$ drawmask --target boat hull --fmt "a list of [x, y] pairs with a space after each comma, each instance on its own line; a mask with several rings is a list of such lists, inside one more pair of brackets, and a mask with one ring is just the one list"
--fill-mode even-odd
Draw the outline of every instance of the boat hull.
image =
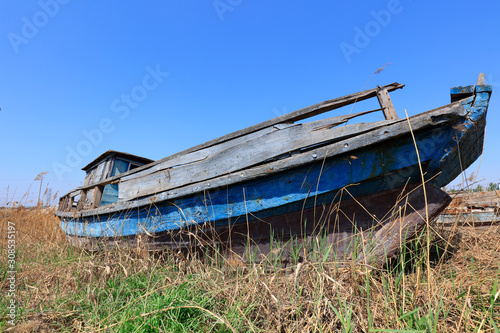
[[[354, 156], [341, 156], [317, 162], [297, 169], [293, 169], [273, 176], [236, 184], [226, 189], [222, 188], [205, 191], [196, 195], [163, 202], [139, 209], [75, 219], [64, 218], [62, 222], [63, 229], [69, 234], [79, 236], [102, 237], [129, 236], [144, 233], [155, 233], [182, 229], [192, 224], [202, 224], [209, 221], [216, 226], [227, 223], [228, 219], [234, 224], [280, 215], [287, 212], [310, 208], [316, 205], [330, 204], [342, 189], [349, 186], [348, 190], [354, 196], [361, 196], [399, 187], [407, 183], [413, 183], [421, 179], [417, 156], [411, 136], [401, 137], [397, 146], [389, 142], [384, 145], [363, 149]], [[439, 129], [417, 134], [418, 144], [427, 147], [420, 150], [420, 161], [426, 167], [446, 145], [453, 141], [450, 133]], [[436, 149], [429, 149], [431, 145]]]
[[258, 261], [261, 255], [273, 255], [283, 262], [293, 262], [308, 257], [321, 256], [323, 260], [328, 259], [336, 260], [350, 257], [368, 264], [382, 265], [388, 257], [394, 255], [399, 247], [408, 240], [414, 238], [423, 227], [441, 213], [452, 200], [444, 191], [431, 184], [425, 186], [413, 184], [354, 198], [347, 188], [343, 190], [335, 202], [310, 208], [237, 224], [229, 222], [215, 226], [210, 223], [194, 225], [178, 230], [124, 237], [94, 238], [89, 237], [67, 236], [73, 245], [91, 250], [95, 250], [112, 247], [137, 247], [149, 250], [168, 249], [195, 251], [216, 251], [227, 256], [236, 255], [244, 261]]
[[[299, 154], [301, 159], [290, 158], [252, 167], [241, 172], [242, 179], [253, 172], [259, 175], [247, 180], [237, 180], [240, 171], [196, 184], [186, 184], [185, 195], [176, 195], [175, 191], [167, 191], [114, 206], [110, 205], [89, 211], [59, 212], [62, 228], [76, 245], [93, 247], [99, 243], [128, 243], [134, 239], [146, 240], [153, 246], [192, 247], [192, 240], [186, 242], [184, 237], [176, 237], [187, 232], [192, 235], [209, 234], [212, 244], [216, 238], [223, 244], [237, 242], [226, 247], [232, 249], [234, 244], [241, 243], [236, 235], [251, 235], [260, 244], [271, 243], [271, 234], [286, 229], [288, 234], [304, 239], [315, 233], [308, 229], [318, 230], [317, 225], [329, 224], [330, 217], [325, 219], [325, 209], [343, 202], [346, 194], [352, 202], [364, 197], [362, 206], [350, 205], [348, 211], [356, 215], [355, 221], [365, 230], [372, 229], [375, 215], [376, 225], [380, 227], [380, 217], [389, 214], [405, 190], [417, 188], [424, 181], [432, 185], [435, 202], [427, 202], [434, 207], [430, 215], [434, 218], [450, 201], [438, 188], [446, 185], [477, 159], [482, 152], [486, 114], [491, 86], [472, 86], [472, 95], [447, 106], [418, 115], [405, 120], [389, 121], [386, 127], [379, 126], [355, 138], [326, 144]], [[349, 238], [357, 230], [350, 219], [336, 221], [338, 229], [318, 228], [331, 235], [341, 253], [346, 249], [346, 243], [340, 240]], [[366, 224], [359, 219], [369, 202], [377, 202], [381, 208], [366, 218]], [[421, 225], [421, 221], [413, 216], [413, 224]], [[305, 161], [294, 165], [288, 161]]]

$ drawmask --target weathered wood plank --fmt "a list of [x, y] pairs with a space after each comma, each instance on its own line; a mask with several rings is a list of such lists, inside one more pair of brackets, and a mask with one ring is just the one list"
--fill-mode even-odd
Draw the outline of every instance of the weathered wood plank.
[[394, 107], [391, 99], [387, 90], [388, 89], [380, 89], [377, 93], [377, 97], [380, 105], [383, 110], [386, 120], [391, 120], [398, 119], [398, 116]]
[[475, 87], [474, 85], [471, 85], [467, 86], [460, 86], [451, 88], [450, 91], [451, 102], [454, 102], [472, 95], [474, 94]]
[[74, 198], [74, 196], [70, 196], [69, 199], [66, 209], [67, 212], [68, 210], [68, 212], [72, 210], [74, 201], [75, 196]]
[[240, 137], [230, 142], [226, 142], [213, 147], [213, 150], [208, 151], [204, 150], [189, 153], [185, 155], [178, 153], [157, 161], [134, 169], [125, 173], [107, 179], [101, 180], [97, 182], [86, 184], [73, 190], [68, 195], [74, 192], [86, 189], [92, 190], [97, 185], [102, 186], [120, 181], [145, 175], [172, 167], [176, 167], [200, 161], [208, 157], [210, 153], [215, 153], [221, 150], [227, 149], [227, 147], [238, 144], [269, 133], [292, 126], [295, 126], [299, 124], [277, 124], [277, 125], [266, 128], [260, 131], [249, 134], [248, 136]]
[[478, 85], [484, 85], [485, 83], [485, 75], [484, 73], [480, 73], [478, 77], [477, 84]]
[[93, 207], [93, 208], [97, 208], [100, 205], [104, 189], [104, 186], [95, 186], [94, 190]]
[[96, 189], [92, 188], [90, 189], [84, 190], [87, 191], [86, 199], [84, 205], [85, 208], [83, 209], [93, 208], [94, 194], [95, 190]]
[[[201, 150], [184, 155], [178, 157], [150, 167], [140, 172], [120, 178], [121, 182], [124, 182], [148, 175], [153, 173], [171, 168], [180, 167], [193, 163], [206, 160], [229, 149], [234, 149], [237, 147], [246, 152], [245, 144], [252, 142], [254, 146], [257, 139], [267, 146], [259, 146], [260, 149], [268, 148], [276, 134], [282, 135], [284, 132], [277, 131], [285, 131], [285, 133], [303, 132], [305, 130], [314, 131], [312, 130], [329, 129], [347, 122], [351, 119], [374, 112], [379, 111], [378, 109], [347, 115], [334, 117], [309, 123], [308, 125], [296, 124], [277, 124], [254, 133]], [[264, 159], [272, 158], [284, 153], [301, 148], [296, 145], [288, 150], [285, 146], [276, 146], [279, 152], [273, 154], [268, 151], [266, 155], [273, 155], [270, 157]], [[288, 136], [299, 135], [298, 133], [295, 134], [288, 134]], [[254, 164], [262, 161], [254, 160]], [[202, 168], [199, 164], [194, 168]], [[308, 139], [309, 145], [311, 140]], [[291, 127], [295, 127], [292, 131]]]
[[167, 159], [164, 162], [152, 165], [142, 171], [126, 176], [120, 178], [120, 181], [126, 181], [134, 178], [141, 177], [156, 172], [171, 168], [179, 167], [204, 160], [232, 146], [238, 145], [273, 132], [293, 126], [297, 126], [300, 124], [284, 124], [281, 126], [272, 126], [259, 131], [252, 133], [247, 136], [237, 138], [234, 140], [229, 141], [197, 151]]
[[66, 211], [67, 203], [69, 199], [69, 197], [67, 196], [63, 196], [65, 197], [61, 197], [59, 204], [59, 211], [64, 212]]
[[105, 160], [100, 164], [89, 171], [85, 178], [84, 182], [84, 186], [92, 186], [92, 185], [101, 181], [106, 178], [109, 173], [111, 171], [112, 161], [112, 160], [113, 159], [109, 158]]
[[291, 127], [265, 135], [240, 145], [229, 148], [203, 161], [181, 167], [158, 172], [144, 177], [129, 179], [120, 183], [119, 188], [119, 201], [131, 200], [131, 199], [202, 181], [247, 168], [281, 156], [310, 147], [340, 140], [388, 125], [389, 121], [382, 121], [374, 123], [362, 123], [331, 129], [340, 123], [344, 123], [346, 119], [340, 119], [336, 117], [327, 121], [323, 120]]
[[479, 208], [496, 207], [500, 207], [500, 191], [487, 191], [485, 192], [466, 192], [455, 194], [453, 196], [453, 200], [452, 204], [447, 208], [454, 209], [458, 207], [467, 208]]
[[80, 210], [84, 208], [86, 199], [87, 199], [87, 194], [88, 190], [82, 190], [81, 193], [80, 198], [77, 205], [77, 210]]

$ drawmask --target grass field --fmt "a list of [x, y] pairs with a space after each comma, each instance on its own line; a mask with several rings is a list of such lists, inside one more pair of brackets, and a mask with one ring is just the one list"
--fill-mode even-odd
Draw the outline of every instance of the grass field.
[[0, 330], [10, 332], [50, 332], [54, 331], [87, 332], [499, 332], [500, 323], [500, 226], [476, 228], [467, 227], [431, 231], [432, 239], [429, 247], [426, 237], [408, 244], [397, 259], [390, 262], [381, 270], [348, 262], [338, 264], [321, 259], [316, 262], [303, 262], [282, 268], [271, 260], [249, 266], [238, 261], [211, 257], [191, 258], [179, 253], [149, 253], [136, 249], [89, 253], [69, 246], [52, 209], [28, 209], [22, 208], [0, 209], [0, 273], [1, 279]]

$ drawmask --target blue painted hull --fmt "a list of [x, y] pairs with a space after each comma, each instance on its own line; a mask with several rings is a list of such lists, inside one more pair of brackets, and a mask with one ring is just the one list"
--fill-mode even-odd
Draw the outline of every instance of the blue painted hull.
[[[413, 139], [409, 131], [396, 138], [374, 145], [367, 146], [345, 155], [339, 155], [265, 177], [233, 184], [227, 187], [207, 190], [189, 196], [158, 202], [128, 210], [85, 216], [76, 214], [72, 217], [61, 215], [61, 226], [67, 235], [77, 237], [103, 238], [132, 237], [139, 235], [159, 235], [209, 223], [214, 228], [261, 220], [330, 204], [339, 200], [339, 192], [346, 187], [352, 197], [366, 196], [421, 181], [421, 174]], [[421, 165], [426, 179], [438, 187], [442, 187], [455, 178], [482, 153], [486, 112], [491, 87], [464, 101], [462, 107], [469, 116], [445, 121], [440, 124], [415, 133]]]
[[[244, 222], [308, 208], [318, 205], [331, 203], [342, 188], [351, 185], [348, 189], [353, 196], [361, 196], [401, 186], [408, 182], [412, 183], [420, 180], [420, 171], [413, 141], [410, 135], [399, 141], [397, 146], [390, 143], [383, 146], [366, 148], [354, 156], [348, 156], [329, 159], [324, 162], [320, 161], [308, 166], [281, 173], [276, 176], [233, 185], [228, 189], [211, 190], [192, 196], [164, 202], [136, 210], [95, 216], [83, 219], [63, 219], [62, 226], [67, 234], [85, 237], [104, 237], [129, 236], [144, 233], [160, 233], [165, 231], [182, 229], [192, 224], [202, 224], [209, 221], [216, 225], [226, 225], [229, 219], [234, 223]], [[421, 164], [425, 167], [441, 157], [442, 151], [456, 144], [451, 131], [439, 129], [417, 134]]]

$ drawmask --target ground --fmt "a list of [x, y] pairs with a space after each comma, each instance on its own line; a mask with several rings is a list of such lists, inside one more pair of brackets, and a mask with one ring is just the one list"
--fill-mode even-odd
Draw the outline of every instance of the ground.
[[[139, 331], [192, 332], [203, 331], [242, 332], [279, 332], [314, 331], [323, 332], [395, 332], [498, 332], [500, 318], [499, 281], [500, 273], [500, 226], [454, 226], [424, 230], [419, 239], [405, 246], [399, 256], [380, 269], [348, 262], [329, 262], [319, 249], [318, 260], [298, 262], [284, 267], [271, 258], [250, 266], [237, 260], [213, 256], [192, 258], [181, 253], [165, 252], [150, 253], [133, 248], [89, 253], [70, 246], [61, 230], [52, 209], [29, 209], [20, 207], [0, 210], [1, 249], [0, 254], [0, 272], [5, 272], [1, 280], [0, 329], [9, 332], [41, 332], [64, 331], [80, 332]], [[9, 299], [16, 299], [15, 326], [10, 326]], [[14, 244], [15, 256], [9, 256], [8, 246]], [[9, 242], [9, 235], [15, 234], [15, 242]]]

